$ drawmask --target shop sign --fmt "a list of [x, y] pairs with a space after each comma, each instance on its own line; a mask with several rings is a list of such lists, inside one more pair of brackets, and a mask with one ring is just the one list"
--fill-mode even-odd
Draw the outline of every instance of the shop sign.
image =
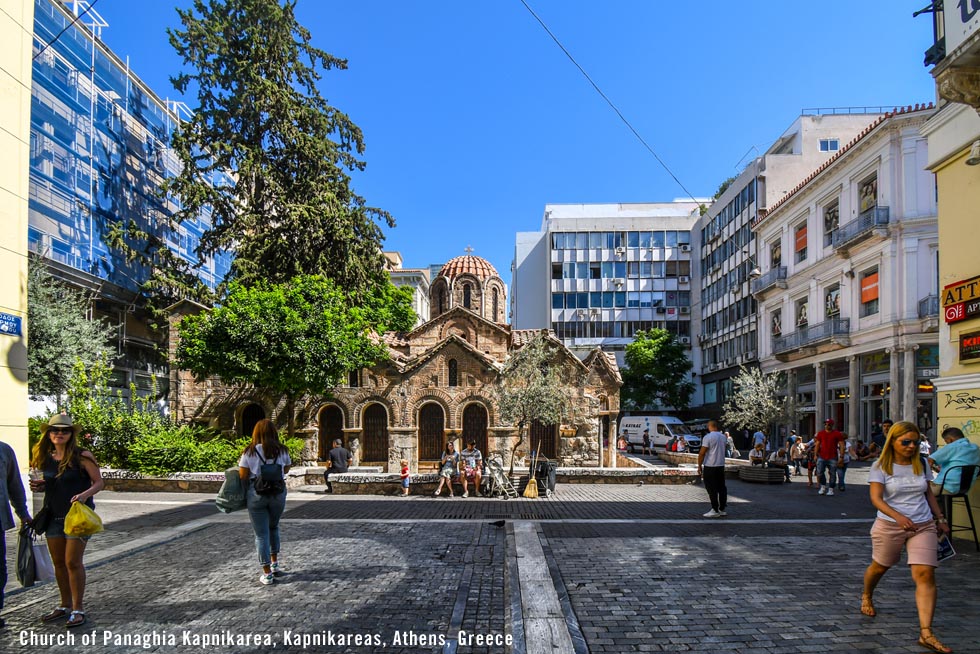
[[977, 301], [963, 302], [945, 307], [944, 310], [944, 315], [947, 323], [952, 323], [967, 319], [975, 316], [980, 315], [980, 300]]
[[960, 342], [960, 350], [959, 355], [960, 361], [976, 360], [980, 359], [980, 331], [973, 331], [975, 332], [964, 333], [959, 336]]
[[944, 308], [955, 304], [967, 302], [974, 300], [980, 300], [980, 276], [975, 277], [948, 285], [943, 289], [943, 294], [942, 305]]
[[969, 37], [980, 29], [980, 0], [960, 0], [956, 2], [947, 2], [945, 11], [943, 13], [946, 52], [952, 54], [960, 44], [966, 41]]
[[813, 405], [803, 405], [798, 407], [797, 408], [798, 412], [803, 413], [815, 413], [817, 408]]
[[920, 378], [929, 379], [934, 378], [939, 376], [939, 368], [920, 368], [917, 372], [917, 377]]
[[5, 334], [15, 336], [22, 336], [22, 317], [5, 313], [0, 313], [0, 334]]

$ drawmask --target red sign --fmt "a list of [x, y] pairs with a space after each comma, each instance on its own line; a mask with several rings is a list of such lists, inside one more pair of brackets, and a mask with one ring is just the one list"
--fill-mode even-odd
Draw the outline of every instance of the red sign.
[[971, 332], [960, 335], [960, 361], [980, 359], [980, 332]]
[[967, 319], [975, 316], [980, 315], [980, 301], [971, 301], [969, 302], [964, 302], [948, 306], [943, 309], [946, 323], [952, 323]]

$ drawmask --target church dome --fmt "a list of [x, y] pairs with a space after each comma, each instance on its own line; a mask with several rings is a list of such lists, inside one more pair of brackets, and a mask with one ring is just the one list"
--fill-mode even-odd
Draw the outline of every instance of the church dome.
[[444, 265], [437, 277], [446, 277], [450, 281], [463, 274], [470, 274], [483, 281], [493, 277], [499, 277], [498, 273], [492, 264], [486, 260], [480, 257], [467, 254], [453, 258]]

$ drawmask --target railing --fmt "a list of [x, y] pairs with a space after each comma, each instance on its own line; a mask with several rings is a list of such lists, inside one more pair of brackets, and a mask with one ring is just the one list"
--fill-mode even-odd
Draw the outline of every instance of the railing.
[[919, 318], [924, 318], [938, 316], [939, 314], [939, 299], [938, 295], [931, 295], [919, 301], [918, 306], [918, 314]]
[[783, 265], [770, 270], [758, 278], [752, 281], [751, 288], [751, 293], [756, 294], [768, 289], [775, 285], [780, 281], [785, 281], [787, 277], [787, 268]]
[[827, 340], [837, 335], [849, 335], [849, 318], [833, 318], [820, 323], [800, 328], [788, 335], [773, 338], [773, 353], [777, 354], [796, 349], [812, 344]]
[[889, 225], [889, 207], [873, 207], [860, 214], [857, 219], [833, 231], [833, 246], [835, 250], [843, 247], [865, 236], [877, 227]]

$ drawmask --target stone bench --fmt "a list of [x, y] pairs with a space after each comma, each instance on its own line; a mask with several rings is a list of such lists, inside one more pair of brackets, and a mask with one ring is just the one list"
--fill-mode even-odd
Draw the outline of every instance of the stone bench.
[[781, 468], [777, 468], [760, 465], [749, 465], [738, 468], [738, 476], [740, 480], [749, 482], [770, 483], [783, 483], [785, 479], [785, 471]]

